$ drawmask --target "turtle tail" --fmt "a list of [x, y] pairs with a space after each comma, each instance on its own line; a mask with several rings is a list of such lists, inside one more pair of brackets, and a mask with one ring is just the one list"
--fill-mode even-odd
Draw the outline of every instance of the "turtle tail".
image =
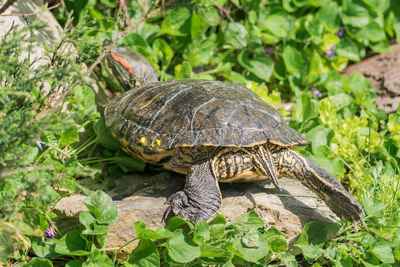
[[313, 162], [307, 157], [289, 148], [280, 147], [276, 153], [272, 153], [277, 161], [275, 165], [278, 176], [285, 176], [300, 180], [300, 182], [318, 195], [336, 215], [342, 219], [346, 219], [353, 222], [359, 220], [364, 224], [362, 217], [365, 214], [363, 209], [359, 202], [348, 192], [336, 178]]

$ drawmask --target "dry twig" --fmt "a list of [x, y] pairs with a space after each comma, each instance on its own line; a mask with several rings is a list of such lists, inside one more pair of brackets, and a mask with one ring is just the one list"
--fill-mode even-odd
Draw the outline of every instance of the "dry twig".
[[3, 5], [4, 6], [0, 8], [0, 14], [1, 14], [9, 8], [10, 6], [16, 2], [16, 0], [9, 0]]

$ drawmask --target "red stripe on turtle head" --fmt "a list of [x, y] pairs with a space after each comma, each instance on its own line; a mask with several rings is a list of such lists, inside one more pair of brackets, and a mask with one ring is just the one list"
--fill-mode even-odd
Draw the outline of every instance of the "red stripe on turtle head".
[[134, 72], [132, 67], [126, 60], [121, 57], [118, 56], [113, 53], [111, 53], [111, 57], [112, 56], [115, 61], [116, 59], [116, 61], [121, 63], [125, 69], [126, 69], [131, 73], [133, 74]]

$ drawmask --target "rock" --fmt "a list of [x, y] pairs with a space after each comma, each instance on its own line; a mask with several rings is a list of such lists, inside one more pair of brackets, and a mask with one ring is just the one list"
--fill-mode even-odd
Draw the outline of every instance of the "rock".
[[365, 76], [371, 81], [372, 85], [377, 93], [377, 97], [376, 101], [378, 107], [388, 113], [393, 112], [397, 110], [400, 99], [400, 44], [390, 46], [390, 52], [372, 57], [364, 60], [356, 64], [348, 66], [343, 72], [345, 74], [349, 76], [355, 71], [362, 73]]
[[[256, 211], [268, 227], [274, 226], [286, 235], [289, 241], [293, 241], [300, 233], [304, 224], [311, 221], [321, 221], [327, 224], [339, 220], [316, 195], [297, 181], [285, 178], [280, 180], [280, 185], [284, 188], [281, 192], [268, 182], [220, 184], [223, 197], [223, 204], [220, 214], [224, 215], [228, 221], [232, 221], [251, 210]], [[117, 222], [110, 227], [110, 232], [107, 238], [107, 247], [111, 248], [120, 246], [136, 236], [132, 227], [133, 222], [140, 220], [144, 221], [147, 226], [152, 229], [163, 226], [162, 219], [163, 214], [167, 207], [166, 200], [168, 196], [183, 188], [185, 177], [179, 174], [163, 172], [152, 176], [142, 174], [128, 175], [116, 180], [116, 186], [111, 190], [105, 190], [112, 198], [118, 210], [119, 216]], [[59, 229], [65, 232], [77, 226], [79, 211], [86, 210], [85, 206], [81, 203], [85, 196], [74, 194], [59, 201], [55, 208], [58, 214], [56, 223]], [[80, 181], [82, 185], [93, 190], [101, 189], [102, 185], [96, 183], [91, 179], [85, 179]], [[128, 248], [134, 248], [136, 244], [132, 243]]]
[[[45, 44], [50, 47], [58, 46], [61, 41], [62, 28], [49, 10], [45, 10], [44, 4], [39, 0], [26, 0], [22, 1], [17, 1], [10, 6], [0, 17], [0, 43], [5, 35], [12, 27], [23, 27], [37, 18], [46, 26], [32, 32], [36, 39], [36, 41], [32, 43], [33, 49], [31, 49], [30, 54], [32, 65], [32, 70], [39, 66], [49, 64], [49, 58], [45, 56]], [[96, 101], [101, 109], [105, 102], [107, 102], [109, 97], [102, 87], [88, 75], [83, 77], [88, 85], [89, 83], [96, 94]], [[59, 49], [60, 52], [75, 58], [77, 53], [75, 48], [72, 44], [65, 42]], [[43, 91], [47, 93], [50, 89], [50, 85], [46, 82], [43, 82]], [[21, 58], [26, 58], [28, 55], [28, 49], [22, 53]], [[0, 0], [0, 7], [2, 7], [6, 0]], [[26, 22], [21, 14], [30, 14], [26, 18]], [[86, 65], [82, 64], [82, 70], [86, 71]], [[66, 88], [60, 88], [60, 90], [64, 90]], [[55, 104], [57, 101], [53, 101]]]
[[[32, 67], [33, 69], [40, 65], [48, 64], [48, 60], [44, 58], [44, 43], [50, 46], [61, 41], [60, 33], [62, 29], [50, 11], [42, 11], [43, 3], [39, 0], [31, 0], [29, 1], [17, 1], [10, 6], [0, 17], [0, 41], [3, 37], [12, 27], [24, 27], [28, 23], [29, 23], [39, 16], [41, 22], [45, 23], [45, 27], [34, 31], [33, 33], [37, 40], [33, 44], [34, 48], [31, 52], [31, 59], [35, 61]], [[2, 7], [6, 0], [0, 0], [0, 7]], [[22, 14], [32, 14], [26, 17], [26, 22]], [[26, 53], [21, 56], [23, 57], [28, 56], [27, 50]], [[38, 15], [31, 15], [36, 14]]]

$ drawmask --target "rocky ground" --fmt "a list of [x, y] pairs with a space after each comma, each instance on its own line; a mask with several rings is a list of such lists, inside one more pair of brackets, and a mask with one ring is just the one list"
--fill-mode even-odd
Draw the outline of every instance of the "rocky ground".
[[389, 53], [374, 56], [355, 64], [348, 66], [343, 72], [343, 74], [350, 75], [355, 71], [357, 71], [368, 77], [376, 91], [377, 95], [376, 101], [378, 107], [388, 113], [393, 112], [397, 110], [400, 99], [400, 44], [392, 45]]
[[[319, 198], [313, 193], [297, 181], [289, 179], [281, 179], [279, 184], [284, 188], [281, 192], [268, 182], [220, 184], [223, 197], [223, 206], [219, 213], [226, 217], [228, 222], [234, 220], [250, 210], [255, 210], [265, 222], [267, 226], [273, 226], [287, 235], [288, 239], [292, 240], [298, 236], [304, 224], [310, 221], [321, 221], [327, 223], [339, 220]], [[116, 187], [111, 190], [105, 190], [113, 199], [119, 213], [118, 221], [112, 226], [107, 241], [107, 247], [117, 247], [135, 237], [132, 222], [140, 220], [144, 221], [148, 227], [153, 229], [163, 225], [162, 216], [167, 207], [166, 198], [184, 187], [185, 176], [173, 173], [163, 172], [155, 175], [134, 174], [125, 176], [116, 180]], [[67, 231], [77, 226], [79, 212], [87, 208], [81, 203], [85, 196], [80, 194], [74, 194], [59, 201], [56, 207], [58, 214], [56, 223], [59, 229]], [[103, 184], [97, 184], [91, 179], [83, 179], [79, 183], [93, 190], [104, 189]]]

